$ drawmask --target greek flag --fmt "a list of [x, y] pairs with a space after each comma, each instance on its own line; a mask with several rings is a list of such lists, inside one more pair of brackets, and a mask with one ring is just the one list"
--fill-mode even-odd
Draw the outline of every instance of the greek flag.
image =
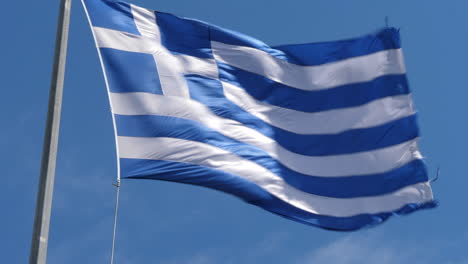
[[145, 9], [128, 3], [105, 0], [83, 0], [99, 54], [109, 95], [115, 129], [120, 174], [122, 178], [153, 179], [193, 184], [215, 189], [234, 195], [249, 203], [292, 220], [333, 230], [353, 230], [383, 222], [391, 215], [408, 213], [435, 205], [425, 166], [417, 145], [419, 137], [415, 111], [408, 86], [398, 30], [389, 27], [373, 34], [348, 40], [272, 47], [252, 37], [200, 21]]

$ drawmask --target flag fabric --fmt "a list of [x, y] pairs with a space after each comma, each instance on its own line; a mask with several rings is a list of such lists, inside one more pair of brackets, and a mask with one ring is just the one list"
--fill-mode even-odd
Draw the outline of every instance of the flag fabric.
[[400, 215], [435, 206], [426, 169], [417, 145], [419, 134], [397, 29], [385, 28], [373, 34], [348, 40], [272, 47], [252, 37], [200, 21], [154, 11], [123, 2], [103, 0], [83, 0], [100, 58], [109, 95], [115, 131], [120, 177], [172, 181], [213, 188], [236, 196], [249, 203], [292, 220], [333, 230], [354, 230], [383, 222], [392, 215]]

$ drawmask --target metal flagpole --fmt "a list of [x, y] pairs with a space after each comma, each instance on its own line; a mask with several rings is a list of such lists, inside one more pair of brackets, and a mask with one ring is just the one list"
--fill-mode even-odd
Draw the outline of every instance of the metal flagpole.
[[49, 227], [52, 201], [55, 172], [61, 110], [63, 89], [65, 67], [71, 5], [71, 0], [60, 0], [59, 14], [55, 46], [54, 58], [51, 83], [49, 97], [48, 109], [43, 149], [39, 182], [32, 239], [30, 255], [30, 264], [45, 264], [47, 252]]

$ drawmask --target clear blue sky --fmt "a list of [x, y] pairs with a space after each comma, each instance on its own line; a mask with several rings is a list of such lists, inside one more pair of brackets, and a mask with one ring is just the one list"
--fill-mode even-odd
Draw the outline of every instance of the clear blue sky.
[[[276, 1], [252, 0], [222, 1], [218, 0], [135, 0], [130, 2], [145, 7], [203, 20], [251, 35], [272, 45], [333, 40], [363, 35], [383, 26], [387, 15], [391, 26], [400, 27], [410, 83], [418, 111], [422, 134], [421, 147], [432, 177], [438, 165], [441, 169], [440, 179], [433, 186], [436, 198], [441, 203], [437, 209], [421, 211], [408, 216], [392, 218], [387, 223], [372, 229], [349, 233], [326, 231], [287, 220], [244, 203], [235, 198], [212, 190], [166, 182], [134, 180], [123, 182], [116, 251], [117, 263], [209, 264], [214, 263], [312, 263], [316, 264], [395, 263], [468, 264], [468, 215], [466, 191], [468, 184], [465, 167], [467, 163], [468, 107], [468, 14], [468, 2], [464, 0], [439, 1], [321, 0]], [[73, 4], [59, 148], [48, 258], [52, 264], [104, 263], [109, 260], [115, 187], [111, 185], [116, 175], [115, 151], [110, 111], [102, 74], [91, 33], [80, 2], [75, 0]], [[50, 1], [5, 1], [0, 19], [3, 26], [1, 67], [2, 91], [0, 98], [0, 115], [4, 124], [0, 131], [0, 153], [3, 189], [0, 193], [0, 257], [2, 263], [26, 263], [29, 253], [56, 27], [58, 0]]]

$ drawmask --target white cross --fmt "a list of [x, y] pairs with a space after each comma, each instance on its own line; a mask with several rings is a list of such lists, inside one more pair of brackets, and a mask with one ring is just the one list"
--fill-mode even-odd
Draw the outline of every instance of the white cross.
[[152, 55], [155, 61], [163, 94], [167, 96], [175, 96], [189, 98], [189, 90], [186, 82], [184, 78], [184, 74], [196, 74], [215, 79], [219, 78], [216, 64], [213, 59], [204, 59], [186, 55], [174, 55], [161, 44], [161, 38], [154, 11], [131, 5], [132, 12], [136, 26], [141, 35], [140, 36], [129, 33], [98, 27], [93, 27], [93, 31], [99, 48], [111, 48], [125, 51], [143, 53]]

